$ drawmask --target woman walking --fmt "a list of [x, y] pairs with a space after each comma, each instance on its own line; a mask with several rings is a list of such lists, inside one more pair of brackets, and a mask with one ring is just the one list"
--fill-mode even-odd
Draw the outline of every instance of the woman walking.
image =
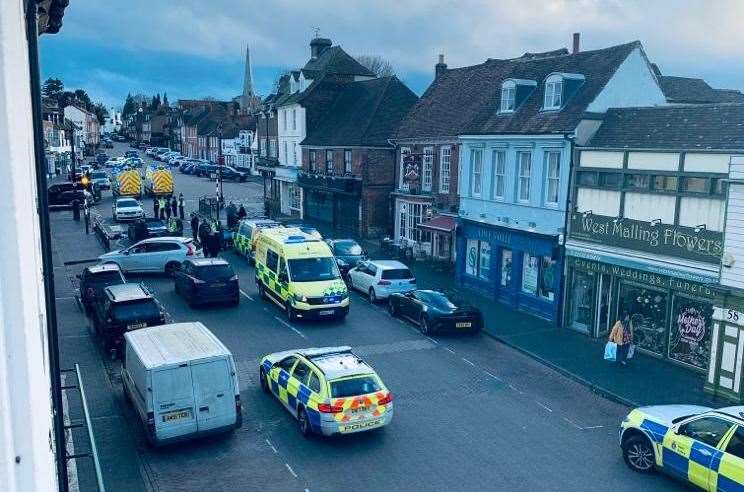
[[617, 320], [609, 335], [609, 341], [614, 342], [617, 346], [616, 362], [623, 366], [627, 365], [628, 354], [633, 342], [633, 333], [632, 326], [629, 315], [627, 313], [623, 315], [622, 320]]

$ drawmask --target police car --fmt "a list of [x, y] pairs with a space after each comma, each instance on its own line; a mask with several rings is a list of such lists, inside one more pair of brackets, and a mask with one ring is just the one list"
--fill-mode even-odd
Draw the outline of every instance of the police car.
[[631, 411], [622, 422], [620, 432], [620, 442], [625, 463], [633, 470], [644, 473], [659, 469], [705, 490], [714, 491], [744, 491], [744, 406], [729, 407], [716, 410], [706, 407], [691, 405], [661, 405], [637, 408]]
[[298, 421], [300, 432], [305, 436], [315, 433], [325, 435], [357, 433], [386, 426], [391, 422], [393, 415], [393, 396], [372, 368], [353, 353], [349, 346], [312, 348], [272, 353], [262, 359], [259, 370], [261, 388], [265, 393], [274, 395]]

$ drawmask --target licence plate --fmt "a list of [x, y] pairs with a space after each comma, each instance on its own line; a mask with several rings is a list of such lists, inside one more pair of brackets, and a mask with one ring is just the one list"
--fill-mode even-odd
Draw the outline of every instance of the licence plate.
[[216, 283], [212, 284], [212, 287], [217, 288], [221, 288], [226, 286], [226, 283], [222, 282], [218, 283]]
[[373, 428], [378, 427], [383, 424], [383, 419], [376, 419], [371, 421], [357, 423], [344, 425], [339, 427], [340, 432], [346, 432], [359, 431]]
[[472, 326], [472, 323], [470, 322], [457, 322], [456, 325], [457, 328], [468, 328]]
[[334, 313], [334, 310], [320, 310], [318, 314], [322, 316], [331, 315], [335, 314]]
[[133, 324], [127, 325], [127, 330], [133, 330], [142, 328], [146, 327], [146, 323], [135, 323], [137, 324]]
[[163, 415], [162, 419], [165, 422], [170, 422], [190, 418], [190, 410], [183, 410]]
[[210, 173], [210, 178], [212, 179], [216, 179], [217, 176], [216, 173]]

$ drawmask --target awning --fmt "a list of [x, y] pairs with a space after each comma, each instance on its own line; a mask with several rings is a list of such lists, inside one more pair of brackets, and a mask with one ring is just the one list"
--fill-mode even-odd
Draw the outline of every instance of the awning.
[[426, 229], [434, 230], [439, 232], [443, 232], [450, 233], [455, 230], [456, 226], [456, 217], [452, 216], [444, 215], [440, 215], [434, 217], [426, 222], [419, 224], [418, 227]]

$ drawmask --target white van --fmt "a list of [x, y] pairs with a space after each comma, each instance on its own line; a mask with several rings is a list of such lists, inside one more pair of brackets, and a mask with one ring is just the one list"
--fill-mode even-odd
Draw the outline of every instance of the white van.
[[192, 438], [206, 434], [236, 429], [242, 425], [241, 403], [236, 369], [232, 354], [215, 335], [200, 322], [187, 322], [150, 327], [125, 333], [125, 354], [122, 374], [125, 396], [134, 406], [145, 427], [148, 443], [155, 445]]

